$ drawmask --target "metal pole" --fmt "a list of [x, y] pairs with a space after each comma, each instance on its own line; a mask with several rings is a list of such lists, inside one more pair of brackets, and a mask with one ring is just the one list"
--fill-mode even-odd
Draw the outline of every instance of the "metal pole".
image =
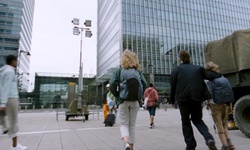
[[81, 34], [80, 49], [80, 63], [79, 72], [78, 87], [78, 99], [77, 106], [78, 110], [82, 109], [82, 96], [83, 80], [82, 81], [83, 72], [82, 57], [82, 35], [83, 29], [81, 29]]
[[82, 35], [83, 29], [81, 29], [81, 35], [80, 48], [80, 64], [79, 64], [81, 68], [82, 66], [81, 67], [82, 63]]
[[58, 114], [59, 116], [58, 111], [58, 102], [56, 102], [57, 107], [56, 105], [57, 109], [56, 114], [56, 119], [58, 122]]
[[16, 71], [18, 83], [18, 90], [20, 93], [21, 84], [20, 86], [21, 82], [20, 84], [20, 78], [19, 80], [20, 76], [20, 69], [21, 57], [21, 53], [22, 53], [21, 49], [18, 53], [18, 65]]

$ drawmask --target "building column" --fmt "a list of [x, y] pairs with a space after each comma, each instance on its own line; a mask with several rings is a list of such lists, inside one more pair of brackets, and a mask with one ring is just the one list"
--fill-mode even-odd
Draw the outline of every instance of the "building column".
[[150, 78], [150, 83], [154, 84], [155, 80], [154, 82], [154, 74], [152, 73], [149, 74], [150, 76], [149, 80]]

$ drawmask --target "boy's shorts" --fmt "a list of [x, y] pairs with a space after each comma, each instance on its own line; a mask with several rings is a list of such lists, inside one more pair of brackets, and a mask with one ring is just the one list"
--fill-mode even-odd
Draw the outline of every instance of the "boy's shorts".
[[219, 134], [221, 134], [225, 133], [225, 132], [228, 128], [228, 110], [226, 105], [224, 104], [210, 104], [210, 107], [212, 112], [212, 116], [215, 124], [217, 128]]
[[155, 116], [156, 111], [156, 107], [150, 106], [152, 107], [149, 107], [147, 108], [149, 112], [150, 116]]

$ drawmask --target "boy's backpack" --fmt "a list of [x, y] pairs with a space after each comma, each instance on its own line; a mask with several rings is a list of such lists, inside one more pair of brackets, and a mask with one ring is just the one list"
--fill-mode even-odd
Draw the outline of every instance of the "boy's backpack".
[[211, 88], [212, 92], [211, 90], [213, 97], [213, 101], [217, 104], [225, 104], [232, 103], [234, 100], [234, 96], [232, 88], [228, 80], [222, 76], [222, 77], [214, 79], [214, 80], [209, 82], [209, 84]]
[[141, 99], [143, 95], [143, 87], [140, 75], [138, 70], [132, 68], [130, 69], [122, 69], [120, 75], [120, 86], [119, 95], [122, 100], [129, 101], [137, 101]]

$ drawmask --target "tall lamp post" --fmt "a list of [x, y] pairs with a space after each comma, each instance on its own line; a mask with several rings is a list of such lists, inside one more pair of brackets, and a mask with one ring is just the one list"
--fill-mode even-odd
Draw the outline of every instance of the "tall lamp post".
[[79, 73], [78, 86], [77, 103], [77, 109], [80, 110], [82, 109], [82, 99], [83, 83], [83, 71], [82, 54], [82, 36], [84, 30], [85, 32], [85, 37], [91, 38], [90, 37], [92, 36], [92, 32], [90, 30], [91, 24], [91, 20], [86, 20], [84, 23], [85, 27], [81, 27], [79, 26], [80, 24], [80, 20], [76, 18], [75, 17], [72, 21], [72, 22], [74, 25], [73, 31], [73, 35], [81, 35], [80, 46], [80, 56]]

